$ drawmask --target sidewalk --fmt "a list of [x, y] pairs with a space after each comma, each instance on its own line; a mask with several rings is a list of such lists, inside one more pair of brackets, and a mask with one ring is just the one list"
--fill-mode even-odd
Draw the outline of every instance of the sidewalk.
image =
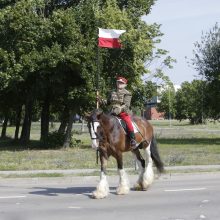
[[[73, 169], [69, 170], [35, 170], [9, 171], [0, 171], [0, 175], [11, 175], [16, 174], [16, 175], [35, 174], [43, 174], [41, 173], [48, 174], [55, 174], [53, 173], [68, 175], [77, 175], [89, 173], [99, 172], [101, 170], [99, 169]], [[193, 165], [191, 166], [169, 166], [165, 167], [165, 169], [167, 172], [172, 171], [183, 171], [188, 172], [193, 171], [191, 172], [200, 171], [220, 171], [220, 165]], [[128, 171], [135, 171], [135, 167], [133, 168], [124, 168]], [[110, 169], [110, 168], [106, 170], [109, 171], [117, 171], [117, 169]]]

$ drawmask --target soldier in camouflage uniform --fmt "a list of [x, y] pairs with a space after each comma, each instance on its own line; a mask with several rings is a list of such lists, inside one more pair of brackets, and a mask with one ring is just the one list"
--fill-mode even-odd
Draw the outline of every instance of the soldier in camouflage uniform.
[[124, 88], [127, 86], [127, 80], [123, 77], [118, 77], [117, 80], [117, 90], [111, 92], [110, 96], [106, 102], [100, 101], [104, 104], [105, 103], [106, 104], [111, 106], [111, 112], [112, 114], [117, 116], [123, 120], [124, 120], [127, 126], [128, 131], [128, 135], [130, 138], [131, 142], [131, 146], [134, 150], [135, 149], [137, 144], [136, 143], [135, 137], [134, 130], [129, 113], [130, 113], [130, 105], [132, 96], [130, 92]]

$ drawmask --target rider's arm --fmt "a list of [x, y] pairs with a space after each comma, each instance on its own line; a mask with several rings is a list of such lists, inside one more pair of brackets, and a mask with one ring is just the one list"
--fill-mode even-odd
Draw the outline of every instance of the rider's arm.
[[100, 104], [100, 105], [105, 106], [107, 106], [111, 104], [111, 93], [110, 93], [107, 98], [107, 99], [102, 98], [101, 96], [97, 97], [98, 101]]
[[131, 99], [132, 97], [130, 93], [128, 93], [124, 95], [124, 106], [123, 111], [127, 112], [127, 114], [130, 110]]

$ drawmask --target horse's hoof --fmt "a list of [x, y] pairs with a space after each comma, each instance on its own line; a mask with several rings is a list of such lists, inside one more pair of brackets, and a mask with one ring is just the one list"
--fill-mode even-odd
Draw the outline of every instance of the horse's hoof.
[[147, 191], [149, 189], [150, 185], [142, 184], [141, 183], [142, 191]]
[[140, 183], [136, 183], [134, 186], [134, 190], [137, 191], [147, 191], [149, 187], [149, 185], [147, 185]]
[[119, 195], [125, 195], [129, 193], [130, 189], [129, 187], [118, 187], [116, 191], [116, 194]]
[[107, 195], [107, 194], [102, 193], [97, 191], [94, 191], [91, 196], [93, 199], [102, 199], [108, 196]]
[[137, 191], [142, 191], [142, 186], [138, 183], [137, 182], [134, 186], [134, 190]]
[[147, 191], [149, 188], [149, 186], [145, 186], [147, 187], [142, 187], [142, 191]]

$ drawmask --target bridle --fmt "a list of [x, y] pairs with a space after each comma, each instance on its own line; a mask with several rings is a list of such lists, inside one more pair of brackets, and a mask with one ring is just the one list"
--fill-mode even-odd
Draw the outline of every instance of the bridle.
[[97, 133], [97, 129], [100, 124], [98, 120], [93, 116], [91, 116], [88, 121], [87, 126], [89, 130], [90, 136], [91, 139], [93, 143], [92, 146], [94, 148], [96, 148], [96, 162], [98, 165], [99, 151], [99, 144], [97, 143], [100, 139], [100, 135]]
[[[87, 125], [87, 126], [89, 130], [91, 140], [95, 140], [99, 139], [99, 134], [97, 132], [97, 128], [99, 125], [99, 121], [97, 120], [92, 120], [88, 122]], [[93, 131], [94, 133], [91, 132]]]

